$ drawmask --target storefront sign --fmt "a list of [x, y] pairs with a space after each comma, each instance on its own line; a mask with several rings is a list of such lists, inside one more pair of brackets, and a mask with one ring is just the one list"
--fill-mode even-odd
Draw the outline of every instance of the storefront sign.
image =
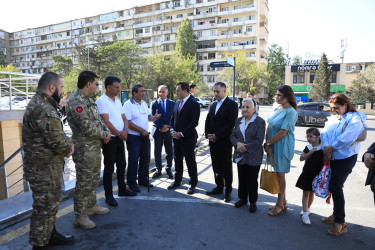
[[[295, 93], [303, 93], [310, 92], [311, 90], [311, 86], [309, 85], [304, 85], [302, 86], [291, 86], [291, 87]], [[345, 85], [335, 85], [331, 84], [330, 86], [330, 90], [331, 92], [340, 93], [345, 93]]]
[[[320, 65], [317, 64], [313, 65], [292, 65], [291, 68], [291, 72], [315, 72], [318, 70], [319, 66]], [[328, 67], [329, 70], [332, 71], [340, 71], [340, 64], [329, 64]]]

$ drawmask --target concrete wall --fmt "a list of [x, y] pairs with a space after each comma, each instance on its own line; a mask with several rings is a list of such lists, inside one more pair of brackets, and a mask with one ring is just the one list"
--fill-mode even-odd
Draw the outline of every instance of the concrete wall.
[[0, 113], [0, 121], [16, 120], [22, 123], [23, 117], [25, 110], [1, 110]]

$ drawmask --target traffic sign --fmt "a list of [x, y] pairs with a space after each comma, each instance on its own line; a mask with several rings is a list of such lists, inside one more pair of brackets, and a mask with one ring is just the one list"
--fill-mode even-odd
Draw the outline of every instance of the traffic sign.
[[211, 68], [228, 67], [233, 67], [232, 65], [227, 63], [227, 61], [221, 61], [219, 62], [211, 62], [210, 65]]
[[233, 59], [229, 57], [227, 57], [227, 63], [231, 65], [231, 66], [235, 66], [234, 63], [235, 65], [234, 59]]

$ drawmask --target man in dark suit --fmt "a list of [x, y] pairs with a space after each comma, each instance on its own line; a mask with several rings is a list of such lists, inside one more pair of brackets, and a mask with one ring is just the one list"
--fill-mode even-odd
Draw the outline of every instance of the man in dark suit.
[[167, 188], [170, 190], [175, 188], [181, 185], [183, 174], [183, 158], [185, 157], [186, 162], [190, 179], [190, 186], [187, 193], [189, 194], [193, 194], [198, 181], [197, 170], [197, 166], [195, 156], [195, 145], [197, 141], [197, 132], [195, 128], [199, 124], [200, 108], [194, 97], [189, 94], [189, 84], [185, 82], [181, 82], [177, 84], [176, 93], [179, 100], [175, 105], [172, 118], [172, 124], [171, 133], [173, 138], [174, 146], [175, 170], [175, 181]]
[[225, 202], [229, 202], [231, 199], [232, 183], [233, 178], [232, 163], [232, 145], [230, 140], [230, 136], [236, 120], [238, 116], [238, 108], [237, 103], [226, 97], [226, 85], [221, 82], [214, 83], [214, 94], [216, 101], [211, 106], [205, 122], [205, 133], [206, 137], [209, 141], [212, 164], [215, 179], [216, 187], [210, 191], [205, 193], [209, 195], [222, 194], [225, 185]]
[[364, 154], [362, 159], [365, 164], [367, 168], [369, 168], [368, 174], [365, 185], [371, 185], [371, 190], [373, 191], [374, 195], [374, 204], [375, 202], [375, 143], [373, 143], [368, 149], [366, 153]]
[[157, 170], [151, 178], [155, 179], [161, 176], [162, 166], [161, 157], [163, 144], [165, 148], [167, 164], [166, 171], [167, 176], [171, 179], [173, 179], [173, 175], [171, 171], [173, 155], [173, 148], [172, 137], [170, 131], [171, 120], [174, 106], [175, 102], [167, 98], [168, 94], [168, 87], [165, 85], [160, 85], [158, 91], [159, 99], [155, 100], [152, 105], [152, 115], [155, 115], [157, 109], [161, 115], [160, 119], [154, 121], [153, 127], [154, 149], [155, 163]]

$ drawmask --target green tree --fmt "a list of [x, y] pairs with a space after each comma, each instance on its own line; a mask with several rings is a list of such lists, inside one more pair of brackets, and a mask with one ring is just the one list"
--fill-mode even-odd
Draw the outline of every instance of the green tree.
[[292, 65], [301, 65], [302, 63], [302, 59], [299, 55], [295, 55], [292, 60]]
[[128, 90], [134, 84], [140, 82], [140, 76], [139, 72], [141, 67], [145, 62], [144, 54], [145, 52], [139, 45], [135, 45], [132, 41], [119, 41], [114, 43], [103, 46], [98, 48], [98, 58], [100, 58], [101, 70], [101, 76], [110, 75], [115, 75], [121, 78], [124, 85]]
[[83, 70], [84, 70], [81, 65], [77, 67], [72, 69], [69, 73], [64, 76], [63, 75], [63, 79], [64, 87], [63, 88], [64, 92], [68, 93], [72, 93], [73, 92], [77, 89], [77, 85], [79, 73]]
[[59, 74], [64, 77], [64, 76], [68, 75], [73, 68], [73, 62], [71, 58], [69, 57], [64, 57], [60, 55], [56, 55], [52, 56], [52, 58], [54, 61], [53, 67], [50, 70]]
[[[236, 60], [236, 87], [236, 92], [239, 93], [239, 86], [242, 91], [249, 92], [253, 92], [256, 94], [262, 90], [261, 86], [265, 79], [265, 69], [264, 65], [259, 65], [255, 62], [251, 61], [250, 62], [246, 56], [246, 52], [242, 50], [235, 52]], [[232, 87], [233, 85], [233, 67], [224, 68], [223, 73], [218, 77], [229, 84], [229, 91], [233, 93]], [[229, 54], [225, 55], [229, 57]]]
[[316, 101], [321, 101], [328, 100], [330, 95], [330, 77], [331, 73], [329, 69], [328, 68], [328, 61], [327, 57], [325, 53], [323, 53], [320, 61], [318, 71], [317, 69], [316, 74], [313, 83], [311, 87], [310, 98]]
[[185, 18], [181, 23], [177, 30], [176, 47], [176, 51], [177, 51], [183, 56], [184, 56], [186, 59], [188, 55], [192, 58], [196, 55], [196, 51], [197, 47], [196, 40], [197, 38], [194, 34], [191, 21], [187, 18]]
[[275, 96], [277, 88], [285, 83], [285, 67], [287, 63], [285, 58], [285, 54], [280, 46], [276, 44], [273, 44], [269, 47], [266, 59], [267, 61], [267, 74], [268, 82], [267, 80], [268, 90], [268, 99], [271, 103], [272, 101], [274, 96]]
[[[7, 65], [0, 65], [0, 71], [16, 72], [21, 72], [21, 70], [14, 66], [12, 65], [14, 64], [9, 64]], [[8, 78], [10, 76], [6, 74], [0, 74], [0, 79], [4, 78]]]
[[362, 103], [368, 101], [372, 102], [371, 103], [371, 104], [375, 103], [375, 64], [371, 64], [373, 65], [368, 66], [365, 71], [364, 73], [359, 73], [356, 79], [352, 81], [350, 96], [353, 101], [354, 102], [358, 103]]

